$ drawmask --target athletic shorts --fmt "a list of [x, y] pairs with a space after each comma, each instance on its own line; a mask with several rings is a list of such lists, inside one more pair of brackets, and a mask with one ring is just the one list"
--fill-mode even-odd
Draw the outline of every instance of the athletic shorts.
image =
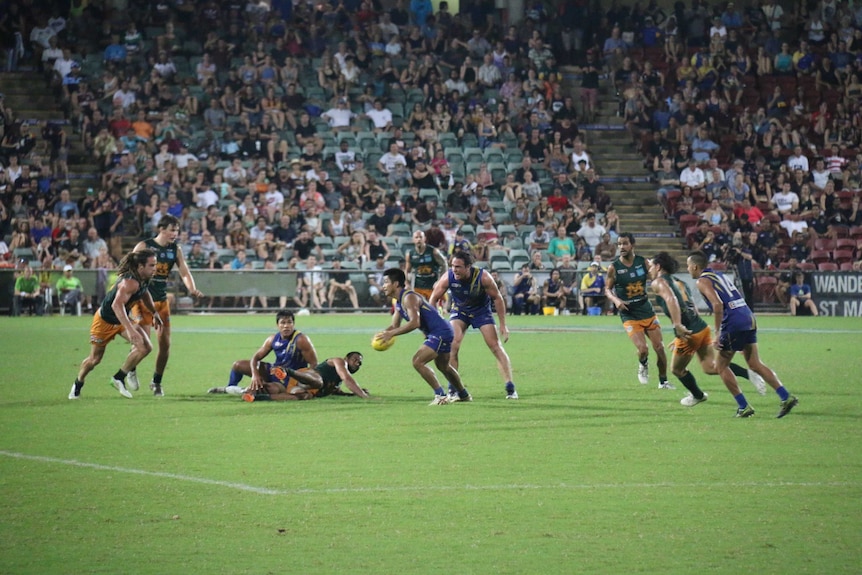
[[757, 344], [757, 329], [751, 330], [721, 332], [719, 340], [722, 350], [732, 350], [738, 352], [743, 351], [747, 345]]
[[102, 318], [100, 309], [98, 309], [93, 317], [90, 330], [90, 343], [102, 347], [106, 347], [109, 342], [113, 340], [116, 336], [124, 331], [122, 324], [113, 324], [106, 321]]
[[674, 340], [674, 355], [687, 356], [692, 356], [702, 349], [712, 344], [711, 330], [708, 326], [697, 333], [691, 334], [687, 340], [682, 338], [676, 337]]
[[454, 309], [450, 312], [450, 322], [457, 320], [461, 321], [469, 327], [476, 328], [480, 328], [485, 325], [494, 325], [495, 323], [493, 316], [489, 311], [474, 315], [469, 315]]
[[637, 333], [649, 332], [660, 328], [660, 322], [656, 316], [652, 316], [651, 318], [636, 320], [628, 320], [623, 322], [624, 328], [629, 336], [630, 337]]
[[[145, 305], [141, 302], [136, 302], [131, 309], [130, 314], [130, 318], [136, 323], [144, 327], [153, 327], [153, 315]], [[170, 303], [166, 300], [154, 302], [154, 307], [159, 314], [163, 324], [170, 325]]]
[[419, 294], [427, 300], [430, 300], [431, 296], [433, 292], [433, 288], [414, 288], [413, 292], [414, 291]]
[[[314, 388], [307, 388], [303, 386], [295, 378], [289, 377], [285, 368], [281, 366], [273, 366], [269, 363], [261, 362], [259, 368], [264, 376], [264, 380], [269, 383], [277, 383], [283, 386], [287, 393], [293, 393], [297, 388], [315, 395], [321, 390]], [[303, 368], [296, 371], [307, 371], [311, 368]]]
[[438, 354], [446, 354], [451, 352], [451, 346], [453, 338], [450, 336], [445, 337], [433, 334], [428, 334], [423, 344], [430, 348]]

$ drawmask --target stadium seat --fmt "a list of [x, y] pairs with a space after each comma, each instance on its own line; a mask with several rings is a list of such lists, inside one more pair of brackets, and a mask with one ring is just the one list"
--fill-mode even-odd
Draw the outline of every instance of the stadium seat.
[[775, 299], [775, 291], [778, 281], [776, 277], [769, 275], [761, 275], [757, 277], [756, 286], [758, 301], [765, 303], [773, 303]]
[[831, 261], [831, 252], [824, 250], [813, 250], [810, 255], [809, 260], [815, 264], [818, 264]]
[[818, 264], [817, 265], [817, 270], [822, 272], [826, 272], [839, 271], [839, 265], [833, 262], [823, 262]]
[[813, 263], [809, 262], [802, 262], [798, 264], [799, 268], [804, 271], [816, 271], [817, 269], [817, 265]]
[[829, 238], [818, 238], [814, 240], [814, 249], [820, 251], [833, 251], [836, 247], [836, 240]]
[[833, 261], [838, 264], [840, 264], [848, 262], [852, 262], [854, 259], [854, 254], [853, 250], [842, 249], [840, 250], [835, 250], [833, 253]]
[[839, 265], [839, 271], [853, 271], [853, 262], [844, 262]]

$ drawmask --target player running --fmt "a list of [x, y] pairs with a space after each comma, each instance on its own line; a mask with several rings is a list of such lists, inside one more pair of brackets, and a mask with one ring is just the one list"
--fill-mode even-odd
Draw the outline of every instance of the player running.
[[[728, 367], [736, 352], [741, 351], [749, 367], [760, 376], [776, 391], [781, 401], [777, 417], [781, 418], [788, 414], [798, 403], [798, 398], [787, 391], [773, 371], [760, 360], [757, 345], [757, 328], [755, 316], [734, 284], [723, 275], [708, 268], [708, 259], [702, 251], [695, 251], [688, 256], [687, 265], [691, 277], [697, 280], [697, 287], [706, 300], [707, 304], [714, 313], [716, 337], [714, 345], [719, 351], [716, 361], [716, 368], [729, 390], [736, 384], [736, 377]], [[735, 396], [738, 404], [737, 417], [751, 417], [755, 412], [741, 393]]]
[[648, 361], [649, 352], [646, 341], [647, 335], [657, 356], [657, 366], [659, 373], [659, 389], [676, 389], [667, 380], [667, 360], [662, 340], [661, 327], [646, 292], [646, 281], [648, 273], [646, 260], [635, 253], [635, 239], [632, 233], [621, 233], [618, 238], [617, 242], [620, 255], [607, 270], [606, 293], [609, 300], [616, 306], [625, 329], [636, 349], [639, 356], [638, 379], [641, 384], [649, 384]]
[[[707, 400], [708, 395], [699, 388], [694, 376], [687, 367], [696, 354], [705, 375], [716, 375], [715, 356], [713, 352], [710, 328], [698, 313], [687, 285], [672, 275], [678, 271], [678, 265], [675, 259], [666, 252], [659, 252], [648, 262], [651, 286], [663, 311], [672, 322], [675, 336], [671, 366], [672, 372], [690, 393], [679, 402], [688, 408]], [[761, 394], [765, 394], [766, 386], [758, 374], [731, 362], [729, 368], [736, 376], [751, 380]], [[733, 387], [727, 386], [734, 397], [742, 393], [734, 381]]]

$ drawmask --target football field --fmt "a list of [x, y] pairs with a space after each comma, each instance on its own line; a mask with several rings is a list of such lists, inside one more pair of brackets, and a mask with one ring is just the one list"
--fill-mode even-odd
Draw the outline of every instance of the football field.
[[520, 400], [508, 400], [493, 358], [477, 332], [467, 333], [459, 367], [474, 402], [430, 407], [431, 393], [409, 362], [422, 340], [418, 333], [401, 336], [386, 353], [371, 350], [370, 337], [389, 323], [388, 315], [358, 314], [297, 317], [297, 328], [311, 338], [321, 360], [357, 349], [366, 355], [356, 379], [377, 398], [334, 397], [304, 402], [243, 402], [237, 396], [206, 395], [207, 388], [225, 384], [233, 360], [248, 359], [275, 328], [274, 312], [255, 315], [174, 316], [172, 357], [164, 381], [165, 397], [155, 398], [146, 390], [156, 353], [139, 367], [142, 389], [129, 401], [107, 384], [128, 350], [125, 342], [113, 342], [76, 401], [66, 399], [79, 365], [89, 351], [89, 317], [0, 318], [0, 574], [120, 573], [151, 574], [448, 574], [697, 573], [859, 573], [862, 560], [862, 323], [858, 318], [759, 317], [761, 357], [801, 401], [789, 416], [777, 420], [778, 395], [758, 396], [750, 382], [739, 381], [757, 415], [749, 419], [735, 419], [736, 404], [717, 377], [705, 377], [697, 364], [691, 368], [710, 400], [690, 409], [679, 405], [685, 389], [659, 390], [652, 351], [650, 385], [638, 384], [636, 354], [617, 317], [510, 317], [511, 338], [506, 347], [513, 363]]

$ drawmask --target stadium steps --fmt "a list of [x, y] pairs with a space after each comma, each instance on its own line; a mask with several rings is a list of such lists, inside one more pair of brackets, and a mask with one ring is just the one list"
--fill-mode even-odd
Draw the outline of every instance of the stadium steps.
[[[621, 231], [635, 234], [639, 252], [643, 255], [651, 255], [659, 251], [668, 251], [682, 263], [686, 254], [682, 240], [678, 236], [676, 228], [667, 221], [655, 194], [655, 184], [651, 182], [651, 174], [644, 166], [643, 156], [637, 152], [627, 131], [622, 128], [622, 119], [617, 116], [618, 105], [611, 81], [602, 78], [599, 93], [599, 112], [591, 125], [579, 126], [600, 177], [618, 212], [621, 223]], [[573, 94], [575, 101], [580, 102], [580, 80], [571, 67], [563, 67], [563, 83], [566, 93]]]
[[[65, 121], [64, 112], [46, 84], [44, 76], [37, 71], [18, 71], [2, 74], [3, 83], [0, 92], [5, 94], [6, 105], [12, 108], [18, 120], [34, 123], [43, 123], [48, 120]], [[98, 188], [100, 167], [91, 160], [84, 147], [79, 135], [68, 124], [66, 128], [70, 144], [68, 164], [70, 177], [69, 186], [73, 200], [83, 197], [89, 187]], [[41, 126], [34, 126], [33, 131], [37, 138], [36, 152], [48, 156], [47, 145], [41, 137]]]

